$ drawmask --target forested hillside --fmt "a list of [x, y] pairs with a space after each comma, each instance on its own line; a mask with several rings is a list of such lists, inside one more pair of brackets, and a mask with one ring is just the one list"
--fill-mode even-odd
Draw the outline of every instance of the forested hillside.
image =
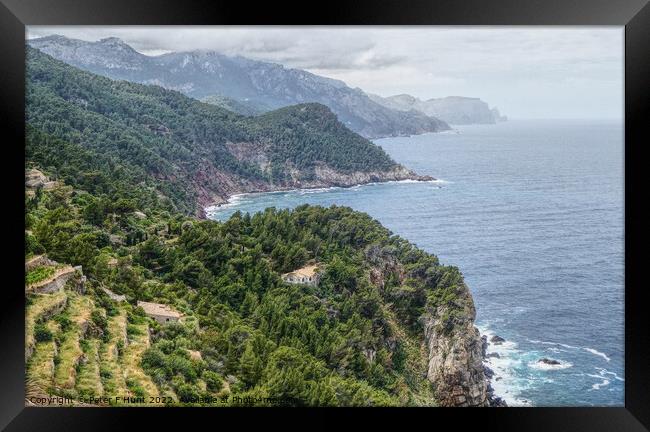
[[[367, 215], [344, 207], [299, 207], [290, 211], [271, 208], [253, 215], [237, 213], [224, 223], [192, 218], [200, 204], [223, 194], [276, 187], [417, 176], [392, 161], [381, 149], [345, 128], [324, 105], [310, 104], [286, 108], [250, 119], [158, 87], [117, 82], [81, 71], [30, 49], [28, 65], [25, 222], [26, 294], [26, 369], [28, 398], [53, 395], [93, 405], [140, 403], [224, 406], [241, 404], [307, 406], [461, 405], [486, 406], [491, 400], [481, 361], [481, 340], [475, 327], [473, 300], [458, 268], [441, 265], [435, 257], [394, 235]], [[183, 315], [178, 322], [158, 322], [137, 303], [143, 301], [169, 306]], [[281, 276], [308, 264], [318, 265], [320, 281], [314, 284], [288, 283]]]
[[[127, 179], [130, 184], [149, 190], [173, 209], [189, 214], [201, 214], [203, 206], [224, 201], [232, 193], [275, 190], [285, 188], [351, 185], [363, 181], [395, 180], [419, 177], [397, 164], [380, 148], [344, 127], [326, 106], [307, 104], [284, 108], [258, 118], [239, 115], [218, 107], [191, 99], [177, 92], [157, 87], [112, 80], [79, 70], [28, 47], [27, 80], [27, 121], [29, 129], [28, 156], [41, 166], [50, 167], [72, 185], [95, 181], [86, 177]], [[55, 153], [38, 143], [59, 138], [67, 143]], [[81, 159], [93, 170], [81, 172], [71, 159]]]
[[[452, 337], [455, 327], [470, 321], [471, 299], [457, 269], [440, 265], [437, 259], [392, 234], [366, 215], [347, 208], [299, 207], [293, 211], [268, 209], [255, 215], [236, 214], [228, 222], [200, 221], [146, 206], [147, 200], [134, 199], [132, 208], [117, 198], [125, 193], [119, 185], [102, 199], [87, 191], [61, 184], [50, 191], [38, 189], [26, 201], [26, 259], [43, 254], [58, 262], [81, 266], [88, 279], [82, 294], [69, 286], [55, 293], [28, 295], [34, 350], [28, 361], [28, 381], [32, 394], [52, 394], [70, 397], [114, 396], [117, 389], [134, 396], [166, 396], [166, 403], [186, 403], [224, 396], [255, 397], [261, 405], [278, 403], [265, 398], [277, 398], [290, 405], [432, 405], [437, 403], [436, 383], [428, 380], [428, 354], [422, 317], [432, 314], [438, 318], [439, 338]], [[183, 323], [161, 325], [147, 318], [135, 304], [139, 299], [173, 305], [187, 316]], [[318, 262], [324, 273], [318, 286], [285, 284], [279, 275], [310, 262]], [[127, 303], [111, 301], [102, 288], [125, 295]], [[46, 274], [45, 270], [27, 272], [31, 281]], [[447, 384], [442, 382], [438, 390], [444, 394]], [[46, 313], [57, 305], [68, 305]]]

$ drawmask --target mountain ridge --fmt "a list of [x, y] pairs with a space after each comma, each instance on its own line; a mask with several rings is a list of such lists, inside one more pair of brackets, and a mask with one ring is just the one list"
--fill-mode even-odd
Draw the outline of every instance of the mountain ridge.
[[361, 90], [348, 87], [344, 82], [316, 75], [303, 70], [285, 67], [279, 64], [254, 60], [239, 56], [232, 57], [212, 51], [173, 52], [154, 56], [147, 56], [138, 52], [118, 38], [105, 38], [94, 43], [55, 35], [28, 40], [28, 44], [60, 60], [85, 70], [112, 78], [147, 84], [153, 84], [181, 92], [193, 98], [202, 99], [213, 96], [225, 97], [259, 106], [263, 111], [301, 103], [318, 102], [328, 106], [347, 127], [367, 138], [408, 135], [440, 131], [450, 129], [445, 122], [416, 111], [398, 111], [377, 103]]
[[[313, 103], [287, 107], [255, 117], [247, 117], [190, 98], [176, 91], [124, 81], [117, 81], [77, 69], [33, 48], [27, 48], [27, 122], [30, 128], [36, 128], [38, 133], [27, 132], [34, 140], [28, 143], [28, 152], [48, 149], [42, 143], [52, 139], [59, 139], [71, 146], [68, 159], [75, 159], [86, 153], [86, 164], [107, 176], [116, 176], [114, 165], [138, 179], [170, 201], [170, 205], [186, 213], [204, 215], [203, 207], [224, 202], [230, 195], [247, 192], [261, 192], [287, 189], [352, 185], [368, 182], [411, 179], [426, 180], [432, 178], [420, 176], [393, 161], [381, 148], [346, 128], [326, 106]], [[54, 164], [64, 171], [69, 161], [59, 155], [39, 153], [40, 163]], [[99, 160], [105, 161], [103, 166], [96, 165]]]

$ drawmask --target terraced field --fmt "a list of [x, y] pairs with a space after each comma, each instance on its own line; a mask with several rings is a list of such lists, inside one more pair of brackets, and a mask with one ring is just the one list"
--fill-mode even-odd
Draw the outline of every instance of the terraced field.
[[84, 348], [84, 362], [79, 369], [76, 379], [76, 388], [79, 395], [88, 396], [103, 395], [104, 391], [100, 374], [99, 348], [100, 342], [96, 339], [90, 339], [85, 341]]
[[72, 293], [68, 296], [70, 297], [65, 316], [72, 322], [67, 331], [62, 332], [57, 364], [54, 374], [54, 382], [55, 388], [70, 390], [75, 388], [77, 370], [84, 354], [80, 342], [85, 336], [89, 318], [94, 306], [92, 300], [88, 297]]
[[132, 396], [127, 387], [121, 362], [120, 354], [127, 342], [126, 329], [127, 321], [125, 309], [119, 309], [119, 314], [108, 319], [109, 337], [108, 342], [103, 344], [100, 348], [100, 371], [104, 392], [107, 395]]
[[[42, 392], [50, 392], [52, 388], [55, 365], [54, 360], [58, 351], [55, 340], [37, 343], [28, 364], [26, 378], [29, 388], [33, 389], [37, 393], [39, 389]], [[55, 336], [60, 330], [59, 325], [53, 321], [49, 321], [46, 326]]]
[[129, 342], [124, 351], [123, 360], [126, 384], [130, 391], [136, 396], [143, 397], [147, 400], [151, 397], [156, 397], [160, 396], [159, 392], [157, 387], [150, 377], [142, 370], [140, 363], [143, 354], [150, 344], [148, 325], [146, 324], [130, 324], [131, 331], [128, 337]]
[[26, 347], [25, 360], [27, 361], [32, 353], [35, 343], [35, 338], [34, 333], [36, 322], [47, 319], [65, 307], [67, 300], [67, 293], [62, 290], [52, 294], [37, 294], [28, 297], [28, 304], [26, 310]]
[[142, 356], [150, 344], [149, 320], [140, 316], [135, 323], [129, 323], [128, 315], [131, 305], [120, 303], [115, 305], [117, 313], [106, 317], [105, 333], [93, 331], [93, 311], [97, 309], [105, 316], [105, 311], [97, 306], [90, 295], [84, 295], [64, 289], [50, 294], [29, 294], [26, 316], [26, 354], [27, 366], [26, 377], [27, 397], [48, 395], [68, 397], [77, 400], [81, 397], [107, 397], [110, 404], [116, 404], [115, 397], [144, 397], [148, 403], [150, 397], [175, 395], [168, 390], [161, 391], [141, 367]]

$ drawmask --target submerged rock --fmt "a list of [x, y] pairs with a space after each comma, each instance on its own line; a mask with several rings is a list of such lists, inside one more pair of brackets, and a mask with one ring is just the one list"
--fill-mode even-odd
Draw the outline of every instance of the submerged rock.
[[495, 335], [491, 337], [490, 342], [491, 342], [495, 345], [499, 345], [506, 341], [505, 340], [505, 339], [497, 335]]
[[559, 365], [562, 363], [558, 361], [553, 359], [546, 358], [542, 358], [538, 360], [538, 363], [541, 363], [549, 365]]
[[508, 407], [507, 403], [501, 398], [497, 396], [496, 396], [490, 399], [490, 406], [493, 407]]

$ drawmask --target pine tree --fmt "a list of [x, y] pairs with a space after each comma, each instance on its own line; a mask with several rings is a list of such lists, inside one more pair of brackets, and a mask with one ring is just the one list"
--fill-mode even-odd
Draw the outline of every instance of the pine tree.
[[242, 380], [249, 388], [254, 386], [260, 379], [262, 371], [262, 364], [260, 359], [256, 354], [251, 343], [247, 343], [246, 347], [240, 359], [240, 376]]

